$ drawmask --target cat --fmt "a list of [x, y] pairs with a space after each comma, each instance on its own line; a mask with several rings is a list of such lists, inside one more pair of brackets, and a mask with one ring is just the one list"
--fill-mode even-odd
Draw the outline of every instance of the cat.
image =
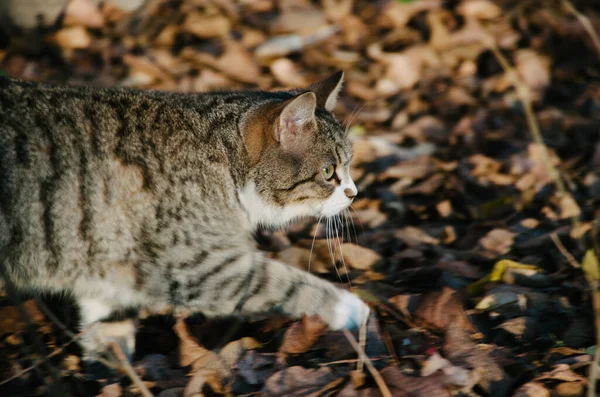
[[297, 319], [304, 314], [320, 316], [332, 329], [355, 328], [369, 315], [368, 306], [355, 295], [315, 276], [266, 257], [256, 249], [252, 237], [257, 226], [282, 227], [301, 217], [330, 217], [349, 207], [358, 191], [348, 172], [353, 151], [345, 131], [332, 114], [343, 82], [342, 71], [303, 89], [271, 92], [258, 91], [216, 92], [187, 94], [117, 88], [108, 89], [77, 86], [57, 86], [0, 78], [0, 277], [0, 283], [23, 290], [71, 294], [81, 309], [82, 327], [90, 327], [83, 340], [86, 357], [93, 357], [115, 340], [132, 354], [135, 328], [132, 322], [116, 323], [101, 322], [114, 312], [130, 307], [159, 312], [199, 312], [211, 316], [277, 311]]

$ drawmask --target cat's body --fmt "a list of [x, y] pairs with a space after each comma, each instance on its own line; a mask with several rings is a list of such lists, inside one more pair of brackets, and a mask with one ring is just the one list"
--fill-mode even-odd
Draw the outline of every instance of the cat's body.
[[[116, 310], [131, 307], [160, 311], [198, 311], [210, 315], [259, 312], [277, 309], [296, 317], [304, 313], [319, 315], [334, 328], [356, 326], [367, 310], [365, 305], [351, 294], [306, 273], [265, 258], [252, 244], [252, 232], [259, 223], [279, 227], [300, 216], [330, 216], [347, 207], [357, 191], [349, 176], [350, 146], [341, 127], [325, 108], [331, 110], [341, 83], [341, 73], [315, 86], [313, 91], [185, 94], [47, 86], [0, 78], [0, 267], [17, 288], [73, 294], [81, 306], [84, 325], [100, 320]], [[323, 174], [330, 163], [336, 172], [328, 181]]]

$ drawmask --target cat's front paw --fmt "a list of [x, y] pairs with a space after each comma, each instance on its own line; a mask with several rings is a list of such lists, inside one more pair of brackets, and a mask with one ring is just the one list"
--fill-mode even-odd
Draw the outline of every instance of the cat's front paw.
[[363, 301], [353, 294], [347, 291], [343, 291], [340, 296], [340, 298], [334, 309], [334, 313], [333, 320], [330, 326], [333, 330], [346, 329], [355, 329], [360, 327], [365, 322], [369, 315], [370, 309]]

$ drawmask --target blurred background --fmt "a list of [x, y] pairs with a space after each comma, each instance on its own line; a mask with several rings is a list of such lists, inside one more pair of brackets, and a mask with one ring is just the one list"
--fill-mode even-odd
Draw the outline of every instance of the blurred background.
[[[396, 396], [446, 396], [449, 389], [461, 395], [518, 396], [582, 395], [590, 385], [587, 378], [596, 346], [593, 299], [597, 277], [581, 270], [597, 268], [597, 229], [600, 210], [600, 2], [588, 0], [411, 0], [0, 0], [0, 74], [25, 80], [110, 87], [121, 86], [192, 93], [226, 89], [281, 89], [305, 86], [340, 69], [345, 71], [346, 83], [334, 113], [350, 130], [355, 152], [352, 174], [360, 191], [339, 248], [332, 258], [323, 228], [305, 220], [285, 231], [258, 233], [260, 247], [285, 262], [306, 269], [316, 236], [310, 271], [347, 286], [350, 282], [373, 307], [379, 320], [372, 333], [369, 354]], [[162, 397], [261, 393], [265, 395], [386, 395], [370, 375], [361, 380], [352, 374], [357, 355], [340, 333], [317, 332], [309, 324], [263, 319], [245, 322], [189, 320], [189, 335], [168, 318], [149, 318], [140, 329], [135, 367], [151, 392]], [[33, 320], [28, 325], [10, 300], [0, 303], [0, 380], [0, 395], [137, 395], [143, 392], [122, 372], [91, 380], [80, 362], [80, 352], [73, 340], [48, 314], [53, 312], [75, 333], [76, 315], [64, 298], [49, 300], [46, 305], [25, 296], [23, 304]], [[227, 358], [235, 372], [216, 370], [217, 378], [176, 347], [202, 353], [244, 340], [244, 352]], [[28, 328], [36, 331], [47, 351], [38, 353]], [[290, 350], [289, 343], [308, 333], [308, 340]]]

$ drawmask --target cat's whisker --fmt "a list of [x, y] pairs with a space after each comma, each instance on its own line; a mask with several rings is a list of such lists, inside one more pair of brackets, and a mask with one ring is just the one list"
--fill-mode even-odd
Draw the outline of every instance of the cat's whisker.
[[[365, 232], [364, 226], [357, 211], [354, 209], [352, 205], [350, 205], [349, 208], [355, 213], [360, 225], [362, 232], [363, 237], [364, 237], [366, 233]], [[357, 240], [358, 242], [358, 239]]]
[[351, 113], [347, 123], [346, 122], [345, 135], [347, 135], [349, 130], [352, 125], [352, 123], [359, 113], [363, 110], [366, 105], [367, 104], [363, 104], [357, 111], [357, 108], [360, 103], [360, 102], [355, 105], [355, 106], [352, 112]]
[[[359, 243], [354, 220], [351, 213], [350, 209], [346, 209], [346, 211], [345, 213], [348, 221], [352, 228], [352, 231], [355, 239], [355, 243], [358, 245]], [[348, 232], [350, 235], [350, 231], [348, 227]]]
[[318, 221], [315, 230], [311, 247], [309, 255], [308, 269], [308, 273], [310, 273], [310, 269], [312, 257], [312, 254], [314, 249], [316, 238], [321, 221], [323, 217], [323, 215], [321, 215], [318, 219]]
[[[335, 247], [335, 240], [333, 241], [334, 224], [334, 220], [330, 217], [328, 217], [327, 220], [327, 227], [328, 231], [332, 237], [333, 238], [328, 238], [328, 247], [333, 266], [340, 281], [343, 282], [343, 280], [337, 268], [336, 263], [335, 255], [337, 251]], [[337, 238], [337, 234], [335, 237]]]
[[339, 223], [342, 230], [341, 242], [340, 240], [339, 242], [340, 258], [345, 272], [349, 287], [351, 288], [352, 286], [350, 279], [349, 274], [348, 268], [345, 262], [342, 245], [343, 245], [343, 224], [340, 215], [336, 215], [336, 218]]

